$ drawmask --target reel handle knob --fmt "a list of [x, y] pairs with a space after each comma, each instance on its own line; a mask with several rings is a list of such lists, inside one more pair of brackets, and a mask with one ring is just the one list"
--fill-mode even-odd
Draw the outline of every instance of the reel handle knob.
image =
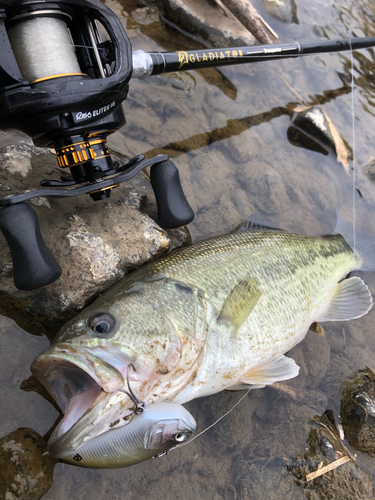
[[14, 272], [14, 283], [17, 288], [21, 290], [32, 290], [43, 287], [50, 284], [55, 281], [60, 277], [62, 270], [48, 249], [44, 241], [40, 230], [37, 216], [34, 210], [26, 203], [18, 203], [7, 207], [0, 210], [0, 228], [6, 238], [12, 257]]
[[176, 167], [172, 161], [166, 161], [166, 162], [155, 164], [151, 167], [150, 178], [155, 195], [157, 203], [159, 217], [158, 222], [161, 227], [165, 229], [172, 229], [183, 226], [191, 222], [194, 218], [194, 212], [188, 202], [182, 189], [179, 173]]

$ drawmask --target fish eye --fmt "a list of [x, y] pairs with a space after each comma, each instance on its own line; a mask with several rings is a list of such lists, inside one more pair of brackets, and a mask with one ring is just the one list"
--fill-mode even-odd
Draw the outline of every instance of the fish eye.
[[91, 319], [89, 326], [91, 330], [93, 330], [99, 336], [107, 336], [113, 329], [115, 325], [115, 321], [113, 317], [107, 314], [101, 314]]
[[179, 432], [173, 436], [174, 442], [175, 440], [178, 444], [179, 443], [183, 442], [187, 440], [191, 433], [183, 432]]

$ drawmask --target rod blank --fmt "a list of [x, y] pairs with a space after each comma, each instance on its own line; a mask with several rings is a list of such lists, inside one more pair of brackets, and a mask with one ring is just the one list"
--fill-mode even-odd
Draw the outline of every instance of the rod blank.
[[252, 46], [231, 48], [211, 49], [192, 51], [160, 52], [147, 53], [139, 50], [133, 53], [133, 78], [143, 78], [164, 73], [224, 66], [256, 62], [321, 53], [338, 52], [367, 48], [375, 46], [375, 36], [366, 38], [344, 39], [334, 41], [312, 42], [299, 43], [295, 42], [280, 44]]

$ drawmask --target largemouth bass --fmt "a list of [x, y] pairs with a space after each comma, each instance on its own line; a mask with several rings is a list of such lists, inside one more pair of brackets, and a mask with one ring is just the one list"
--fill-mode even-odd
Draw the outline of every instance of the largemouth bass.
[[[129, 385], [138, 399], [148, 404], [164, 402], [182, 403], [227, 389], [258, 388], [297, 376], [300, 368], [286, 353], [302, 340], [313, 322], [342, 321], [360, 317], [368, 312], [372, 305], [371, 292], [358, 276], [345, 279], [352, 270], [369, 268], [366, 255], [373, 252], [359, 244], [356, 253], [340, 234], [323, 237], [300, 236], [281, 231], [259, 229], [236, 233], [201, 242], [170, 254], [137, 270], [118, 283], [61, 329], [53, 345], [35, 359], [31, 369], [55, 399], [65, 415], [51, 436], [49, 443], [51, 454], [60, 458], [73, 454], [81, 446], [100, 435], [125, 425], [134, 412], [134, 401], [123, 391]], [[128, 373], [129, 365], [135, 369]]]

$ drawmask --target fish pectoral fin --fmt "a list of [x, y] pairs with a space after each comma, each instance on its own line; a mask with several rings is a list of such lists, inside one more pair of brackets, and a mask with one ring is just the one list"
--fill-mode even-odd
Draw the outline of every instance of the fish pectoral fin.
[[242, 325], [256, 305], [261, 296], [261, 292], [257, 288], [248, 278], [238, 283], [232, 290], [225, 301], [217, 321], [220, 323], [228, 322], [236, 328]]
[[326, 321], [346, 321], [360, 317], [367, 313], [371, 309], [373, 302], [371, 292], [361, 278], [357, 277], [352, 277], [337, 284], [332, 301], [331, 302], [328, 309], [317, 321], [323, 322]]
[[299, 367], [292, 358], [289, 358], [284, 355], [277, 355], [267, 362], [257, 367], [250, 370], [239, 378], [239, 382], [246, 384], [270, 385], [278, 381], [288, 380], [297, 376], [299, 372]]

